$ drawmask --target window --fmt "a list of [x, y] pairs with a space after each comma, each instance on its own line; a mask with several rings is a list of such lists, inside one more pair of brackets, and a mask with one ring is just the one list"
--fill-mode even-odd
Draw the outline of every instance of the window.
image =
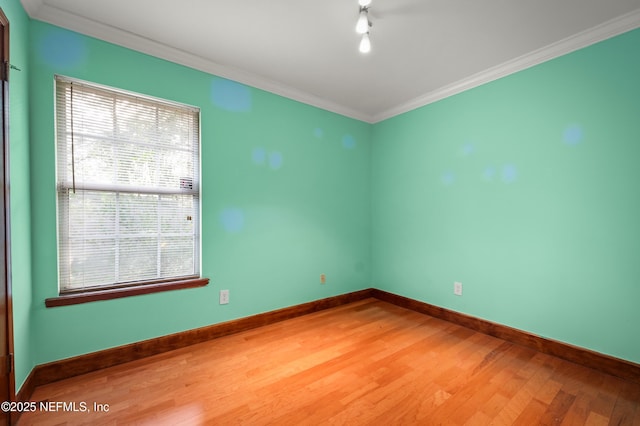
[[199, 276], [199, 109], [192, 107], [56, 76], [57, 173], [59, 280], [60, 295], [193, 279]]

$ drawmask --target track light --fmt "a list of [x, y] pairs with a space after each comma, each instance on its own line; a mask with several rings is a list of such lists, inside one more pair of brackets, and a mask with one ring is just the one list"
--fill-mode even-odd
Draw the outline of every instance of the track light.
[[357, 33], [362, 35], [359, 47], [359, 51], [362, 53], [366, 53], [370, 52], [371, 48], [371, 44], [369, 36], [370, 28], [372, 25], [368, 15], [369, 7], [372, 0], [358, 0], [359, 6], [359, 14], [355, 29]]
[[369, 53], [371, 49], [371, 44], [368, 31], [366, 33], [362, 35], [362, 38], [359, 47], [359, 51], [362, 53]]
[[368, 12], [367, 8], [361, 7], [359, 17], [356, 26], [356, 32], [359, 34], [363, 34], [369, 31], [369, 25]]

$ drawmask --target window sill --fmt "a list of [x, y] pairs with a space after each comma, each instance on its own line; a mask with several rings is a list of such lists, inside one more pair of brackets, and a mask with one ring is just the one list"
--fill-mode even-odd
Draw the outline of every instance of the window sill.
[[45, 300], [46, 308], [53, 307], [72, 305], [104, 300], [108, 300], [126, 297], [168, 291], [182, 289], [202, 287], [206, 286], [209, 282], [209, 278], [195, 278], [184, 280], [149, 284], [132, 287], [116, 288], [101, 290], [97, 290], [63, 295]]

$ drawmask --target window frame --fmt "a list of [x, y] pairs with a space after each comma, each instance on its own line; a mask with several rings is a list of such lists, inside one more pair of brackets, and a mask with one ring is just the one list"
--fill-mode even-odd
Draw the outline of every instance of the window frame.
[[[201, 276], [202, 263], [201, 258], [202, 245], [201, 240], [202, 211], [200, 178], [201, 174], [201, 109], [197, 107], [164, 99], [81, 80], [60, 75], [54, 75], [54, 115], [56, 152], [56, 210], [58, 271], [57, 275], [58, 289], [58, 297], [46, 298], [45, 303], [46, 307], [63, 306], [100, 300], [107, 300], [124, 297], [179, 289], [203, 287], [209, 283], [209, 279]], [[192, 108], [197, 113], [197, 149], [193, 150], [195, 158], [197, 154], [197, 161], [193, 166], [198, 168], [194, 176], [198, 179], [197, 192], [194, 196], [197, 201], [196, 211], [197, 217], [193, 238], [194, 250], [193, 254], [195, 263], [194, 274], [154, 279], [123, 282], [72, 289], [62, 289], [61, 272], [61, 245], [68, 242], [62, 240], [60, 229], [61, 208], [59, 200], [61, 189], [57, 187], [60, 181], [58, 157], [62, 148], [58, 144], [65, 141], [59, 141], [58, 132], [59, 121], [57, 107], [57, 82], [77, 84], [98, 90], [105, 90], [115, 95], [120, 95], [137, 98], [146, 103], [150, 102], [157, 105], [164, 105], [182, 108]], [[152, 194], [152, 192], [139, 191], [138, 194]], [[117, 189], [113, 189], [114, 194], [122, 193]], [[70, 211], [67, 205], [66, 216]], [[76, 190], [82, 186], [75, 186]]]

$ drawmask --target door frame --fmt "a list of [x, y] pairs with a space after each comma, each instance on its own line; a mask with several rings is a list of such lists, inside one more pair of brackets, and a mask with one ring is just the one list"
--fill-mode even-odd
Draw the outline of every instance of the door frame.
[[9, 21], [1, 7], [0, 9], [0, 31], [2, 35], [2, 49], [0, 80], [2, 95], [4, 101], [0, 112], [3, 116], [3, 126], [1, 130], [2, 160], [4, 167], [4, 175], [0, 178], [2, 182], [2, 197], [3, 223], [5, 239], [4, 244], [4, 259], [0, 260], [4, 265], [3, 271], [6, 288], [6, 299], [5, 303], [6, 309], [6, 330], [8, 365], [9, 374], [8, 381], [9, 388], [8, 393], [10, 400], [16, 400], [15, 381], [13, 325], [11, 257], [10, 208], [9, 128], [9, 77], [10, 63], [9, 58], [10, 38]]

